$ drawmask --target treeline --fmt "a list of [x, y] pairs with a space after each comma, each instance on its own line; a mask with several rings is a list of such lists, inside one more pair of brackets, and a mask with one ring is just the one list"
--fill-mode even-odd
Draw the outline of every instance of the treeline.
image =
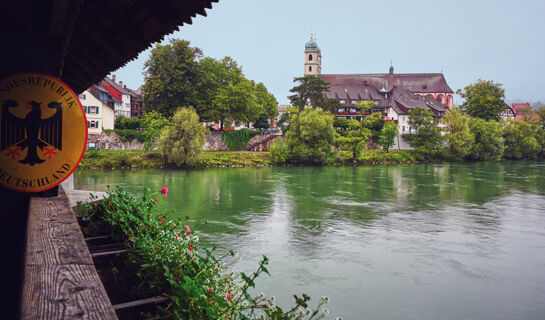
[[155, 111], [166, 117], [172, 117], [177, 109], [181, 107], [193, 107], [201, 120], [220, 122], [222, 126], [230, 126], [232, 122], [241, 123], [255, 122], [255, 127], [268, 127], [268, 120], [278, 114], [276, 98], [267, 89], [263, 83], [257, 83], [245, 77], [240, 66], [230, 56], [219, 60], [209, 57], [205, 57], [199, 48], [191, 47], [189, 41], [173, 39], [169, 44], [164, 45], [158, 44], [152, 50], [150, 58], [146, 61], [144, 70], [145, 82], [142, 88], [144, 96], [144, 106], [147, 111]]

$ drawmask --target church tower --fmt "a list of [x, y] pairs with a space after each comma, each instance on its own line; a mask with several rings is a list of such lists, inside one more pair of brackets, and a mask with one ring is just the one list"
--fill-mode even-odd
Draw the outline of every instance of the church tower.
[[321, 53], [320, 49], [317, 44], [315, 39], [312, 33], [310, 40], [306, 43], [305, 48], [305, 58], [304, 69], [305, 67], [304, 74], [305, 76], [310, 75], [321, 75]]

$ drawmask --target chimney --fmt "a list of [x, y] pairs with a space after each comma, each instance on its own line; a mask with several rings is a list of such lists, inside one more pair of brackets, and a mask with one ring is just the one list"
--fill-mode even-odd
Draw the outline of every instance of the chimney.
[[112, 81], [115, 82], [116, 82], [116, 76], [114, 75], [112, 75]]
[[119, 84], [122, 88], [123, 86], [123, 82], [121, 81], [119, 81]]

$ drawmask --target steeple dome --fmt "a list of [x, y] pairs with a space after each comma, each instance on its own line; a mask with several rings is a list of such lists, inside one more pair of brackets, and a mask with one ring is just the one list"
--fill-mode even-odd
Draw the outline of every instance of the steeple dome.
[[321, 52], [321, 51], [316, 42], [316, 40], [313, 36], [313, 34], [311, 34], [311, 38], [310, 39], [305, 45], [305, 50], [317, 50], [320, 54]]

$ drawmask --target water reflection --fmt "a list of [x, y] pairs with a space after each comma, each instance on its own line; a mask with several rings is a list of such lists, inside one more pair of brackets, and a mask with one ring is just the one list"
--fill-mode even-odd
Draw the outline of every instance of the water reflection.
[[289, 293], [306, 292], [316, 297], [330, 295], [332, 314], [343, 315], [345, 319], [436, 319], [545, 319], [545, 253], [545, 193], [544, 164], [539, 162], [482, 162], [359, 167], [228, 169], [214, 169], [198, 171], [141, 170], [137, 171], [76, 171], [76, 188], [102, 190], [108, 185], [124, 184], [129, 190], [137, 192], [145, 185], [155, 190], [166, 184], [170, 190], [168, 198], [162, 200], [165, 210], [178, 217], [189, 215], [206, 243], [216, 243], [224, 250], [233, 248], [243, 257], [235, 267], [246, 271], [254, 269], [262, 254], [270, 256], [272, 277], [260, 278], [257, 286], [287, 305], [290, 301]]

